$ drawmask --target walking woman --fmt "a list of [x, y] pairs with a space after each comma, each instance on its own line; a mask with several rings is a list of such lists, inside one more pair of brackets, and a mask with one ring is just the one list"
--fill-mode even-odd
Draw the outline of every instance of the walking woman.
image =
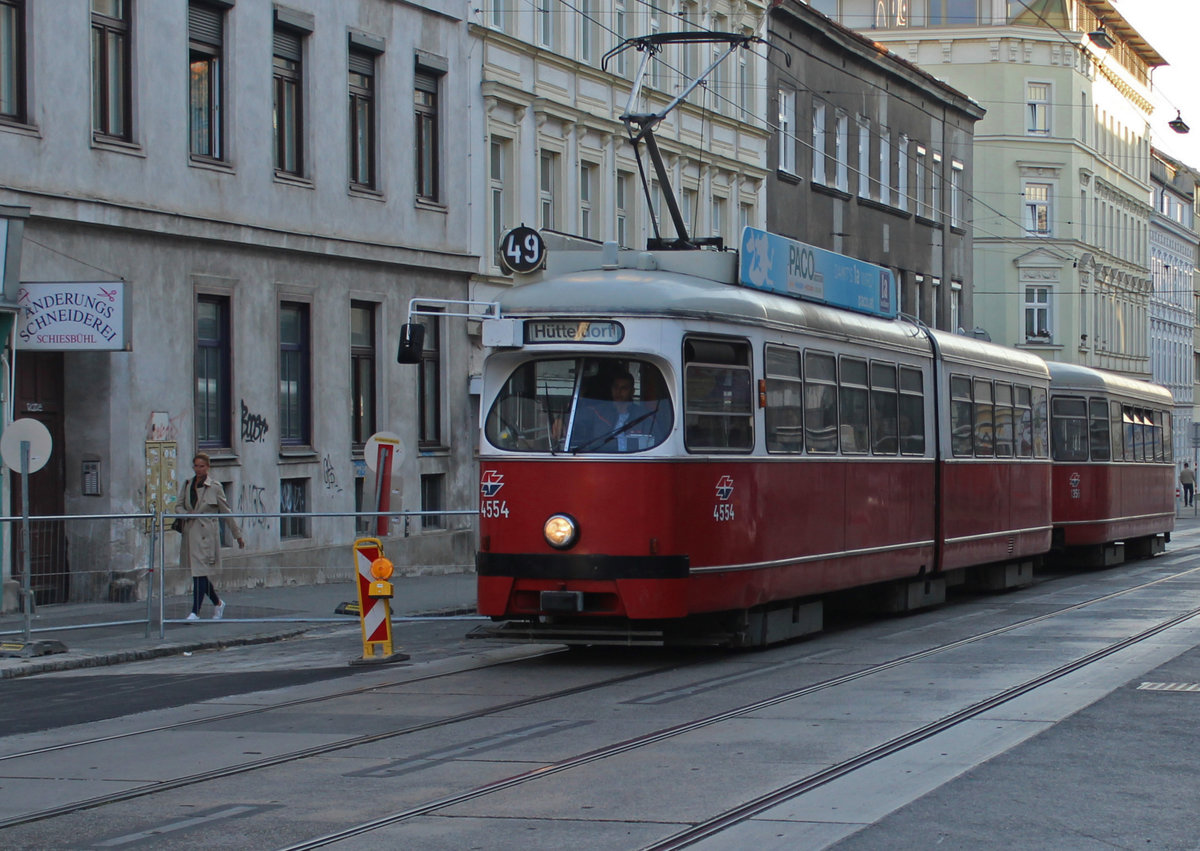
[[[193, 606], [187, 620], [197, 620], [206, 595], [215, 607], [213, 619], [222, 619], [226, 605], [219, 597], [212, 580], [219, 573], [221, 562], [219, 516], [205, 516], [185, 519], [183, 523], [180, 565], [189, 569], [193, 580]], [[185, 482], [178, 497], [177, 508], [182, 513], [201, 515], [215, 515], [231, 513], [222, 485], [209, 477], [210, 457], [201, 451], [195, 455], [193, 461], [194, 477]], [[245, 548], [245, 542], [239, 526], [231, 516], [223, 518], [240, 548]]]

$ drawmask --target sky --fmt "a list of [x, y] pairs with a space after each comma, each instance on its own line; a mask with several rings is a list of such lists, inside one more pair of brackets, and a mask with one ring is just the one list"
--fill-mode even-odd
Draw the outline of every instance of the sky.
[[[1156, 69], [1152, 75], [1155, 109], [1152, 119], [1152, 136], [1154, 145], [1193, 169], [1200, 171], [1200, 39], [1200, 0], [1113, 0], [1113, 5], [1153, 48], [1167, 60], [1170, 65]], [[1175, 134], [1166, 123], [1175, 118], [1177, 109], [1192, 131], [1185, 135]]]

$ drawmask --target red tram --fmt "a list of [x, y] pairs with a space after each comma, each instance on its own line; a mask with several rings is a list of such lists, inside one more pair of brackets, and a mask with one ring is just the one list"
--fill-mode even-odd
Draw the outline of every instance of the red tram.
[[1172, 396], [1165, 388], [1077, 365], [1051, 363], [1051, 434], [1054, 476], [1053, 497], [1054, 546], [1076, 564], [1103, 566], [1161, 553], [1174, 527], [1174, 473], [1171, 424]]
[[[820, 629], [823, 594], [867, 587], [892, 611], [939, 603], [948, 584], [1000, 589], [1029, 583], [1034, 563], [1056, 543], [1069, 547], [1161, 533], [1164, 487], [1144, 512], [1135, 507], [1170, 470], [1162, 457], [1170, 396], [1165, 390], [1088, 370], [1087, 394], [1142, 418], [1143, 428], [1120, 432], [1134, 463], [1113, 464], [1108, 498], [1071, 503], [1052, 488], [1068, 469], [1050, 458], [1050, 394], [1060, 391], [1054, 411], [1069, 409], [1067, 371], [1024, 352], [914, 325], [739, 286], [734, 252], [565, 252], [551, 275], [508, 291], [483, 329], [491, 348], [483, 376], [478, 610], [505, 624], [481, 629], [485, 636], [587, 643], [711, 642], [736, 646], [768, 643]], [[1078, 438], [1078, 425], [1063, 414], [1054, 434]], [[1082, 433], [1098, 447], [1090, 420]], [[1138, 493], [1120, 496], [1136, 480]]]

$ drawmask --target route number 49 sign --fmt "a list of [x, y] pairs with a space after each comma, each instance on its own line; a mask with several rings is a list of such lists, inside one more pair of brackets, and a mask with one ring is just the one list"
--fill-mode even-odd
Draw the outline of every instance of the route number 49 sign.
[[507, 232], [501, 239], [499, 247], [499, 259], [502, 269], [509, 273], [530, 273], [540, 268], [544, 262], [546, 251], [544, 241], [538, 232], [532, 228], [522, 225]]

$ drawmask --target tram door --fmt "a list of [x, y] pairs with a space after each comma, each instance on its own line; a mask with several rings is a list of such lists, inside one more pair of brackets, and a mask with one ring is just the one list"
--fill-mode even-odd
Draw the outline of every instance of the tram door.
[[[28, 485], [31, 516], [62, 516], [65, 512], [65, 455], [63, 439], [63, 352], [17, 352], [14, 418], [34, 418], [46, 426], [53, 440], [50, 458], [42, 469], [30, 475]], [[31, 522], [31, 587], [35, 594], [35, 604], [59, 603], [68, 600], [70, 576], [64, 520]], [[11, 536], [11, 551], [13, 555], [13, 578], [23, 582], [24, 558], [22, 531], [18, 522], [3, 531]], [[9, 480], [13, 516], [21, 516], [22, 485], [20, 471], [10, 471]]]

